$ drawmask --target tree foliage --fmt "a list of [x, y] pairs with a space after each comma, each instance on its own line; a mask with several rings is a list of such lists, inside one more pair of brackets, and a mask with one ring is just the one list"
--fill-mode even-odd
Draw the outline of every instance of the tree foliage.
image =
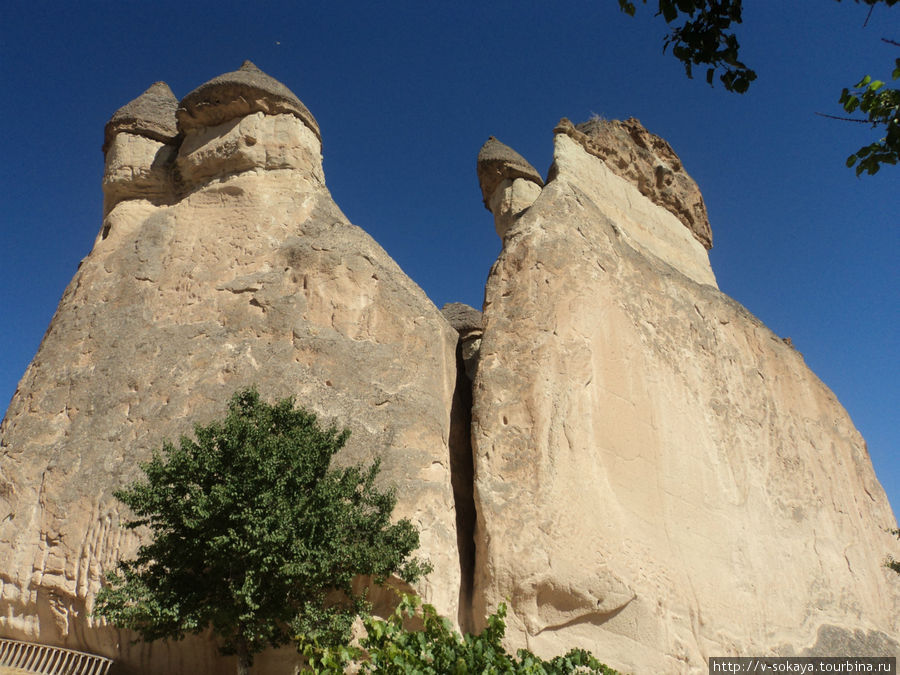
[[[885, 566], [900, 575], [900, 560], [896, 560], [891, 556], [889, 554], [885, 562]], [[900, 529], [894, 529], [889, 531], [900, 540]]]
[[374, 486], [380, 466], [329, 469], [332, 458], [345, 444], [350, 431], [319, 427], [315, 414], [295, 408], [290, 398], [268, 406], [253, 388], [234, 394], [225, 419], [195, 428], [196, 441], [182, 436], [179, 448], [168, 442], [141, 467], [146, 477], [113, 494], [137, 515], [125, 526], [149, 528], [153, 540], [139, 548], [135, 559], [122, 561], [98, 595], [95, 612], [117, 626], [135, 631], [145, 640], [176, 639], [212, 628], [223, 654], [238, 654], [238, 672], [246, 672], [256, 652], [284, 644], [300, 632], [322, 644], [335, 645], [347, 640], [354, 616], [366, 608], [365, 598], [353, 594], [350, 583], [358, 575], [371, 575], [380, 581], [392, 574], [412, 582], [429, 570], [411, 554], [418, 547], [418, 534], [410, 521], [389, 522], [396, 495]]
[[[871, 175], [877, 172], [882, 164], [896, 165], [900, 159], [900, 89], [885, 87], [884, 81], [872, 79], [868, 74], [851, 89], [845, 87], [839, 101], [847, 113], [854, 113], [857, 109], [866, 116], [865, 121], [871, 124], [873, 128], [882, 126], [886, 129], [884, 137], [863, 147], [848, 157], [846, 162], [848, 167], [856, 166], [856, 172], [858, 176], [864, 172]], [[891, 76], [894, 81], [900, 78], [900, 58], [898, 58]]]
[[[683, 24], [675, 26], [664, 41], [664, 51], [671, 46], [673, 55], [683, 63], [687, 76], [692, 79], [694, 66], [707, 65], [706, 81], [712, 85], [717, 70], [722, 69], [719, 78], [727, 90], [742, 93], [748, 90], [751, 82], [757, 78], [756, 73], [739, 60], [739, 43], [731, 25], [742, 23], [742, 0], [658, 0], [658, 12], [669, 25], [683, 20]], [[619, 0], [620, 9], [632, 17], [636, 14], [636, 8], [633, 0]]]
[[[664, 52], [671, 46], [672, 54], [683, 63], [688, 77], [692, 77], [694, 66], [706, 65], [706, 81], [712, 86], [716, 72], [727, 91], [745, 93], [758, 75], [739, 59], [739, 43], [732, 26], [742, 23], [742, 0], [658, 0], [658, 12], [673, 28], [664, 41]], [[861, 112], [865, 118], [849, 118], [824, 115], [831, 118], [870, 124], [875, 129], [883, 129], [885, 136], [863, 147], [848, 157], [846, 163], [848, 167], [856, 166], [856, 175], [876, 173], [883, 164], [896, 165], [900, 159], [900, 90], [884, 86], [884, 82], [866, 75], [852, 88], [843, 88], [839, 101], [847, 113]], [[900, 0], [854, 0], [870, 7], [870, 12], [879, 3], [889, 7], [899, 4]], [[618, 0], [620, 9], [632, 17], [636, 12], [635, 0]], [[892, 80], [900, 79], [900, 59], [896, 59]], [[896, 41], [884, 39], [887, 43], [900, 46]]]
[[[369, 617], [364, 620], [366, 635], [361, 642], [361, 649], [348, 648], [324, 649], [308, 641], [301, 641], [312, 671], [318, 675], [336, 675], [343, 672], [354, 660], [361, 673], [376, 673], [380, 675], [467, 675], [475, 673], [503, 675], [564, 675], [576, 673], [590, 673], [602, 675], [617, 675], [616, 671], [601, 663], [586, 650], [576, 649], [547, 661], [536, 656], [528, 650], [519, 649], [516, 656], [509, 655], [502, 645], [505, 629], [506, 608], [503, 604], [487, 621], [487, 626], [480, 634], [461, 636], [453, 630], [449, 621], [438, 615], [434, 607], [427, 604], [421, 605], [418, 598], [404, 594], [397, 609], [385, 620]], [[409, 630], [403, 626], [412, 617], [422, 623], [422, 630]]]

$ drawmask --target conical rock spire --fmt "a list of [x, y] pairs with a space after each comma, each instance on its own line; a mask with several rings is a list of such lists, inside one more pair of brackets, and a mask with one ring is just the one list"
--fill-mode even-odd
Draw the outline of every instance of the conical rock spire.
[[147, 137], [168, 144], [174, 143], [178, 135], [175, 112], [179, 103], [166, 82], [158, 81], [153, 84], [142, 94], [117, 110], [106, 125], [103, 152], [107, 151], [115, 135], [121, 132], [126, 132]]

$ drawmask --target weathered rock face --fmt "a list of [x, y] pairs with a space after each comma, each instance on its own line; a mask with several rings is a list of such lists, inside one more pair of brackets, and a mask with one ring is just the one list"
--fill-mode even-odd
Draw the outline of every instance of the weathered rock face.
[[176, 116], [178, 102], [168, 85], [164, 82], [159, 81], [150, 86], [144, 93], [115, 112], [105, 127], [103, 151], [107, 153], [116, 136], [124, 132], [143, 136], [167, 144], [175, 144], [179, 134]]
[[117, 203], [126, 199], [145, 199], [157, 205], [171, 202], [175, 198], [176, 180], [172, 167], [178, 148], [179, 135], [175, 114], [178, 103], [170, 88], [163, 82], [156, 82], [140, 96], [118, 110], [106, 125], [103, 149], [106, 162], [103, 181], [104, 201], [104, 215], [108, 214]]
[[[94, 247], [68, 287], [36, 357], [24, 375], [3, 424], [0, 473], [0, 635], [89, 650], [116, 658], [123, 673], [234, 672], [207, 640], [132, 646], [130, 638], [88, 617], [103, 573], [137, 548], [137, 538], [118, 525], [125, 516], [110, 492], [138, 476], [137, 464], [162, 443], [224, 414], [231, 392], [255, 383], [269, 400], [287, 396], [353, 432], [339, 461], [368, 462], [383, 457], [382, 480], [398, 487], [397, 517], [409, 517], [421, 531], [421, 554], [432, 561], [435, 570], [418, 590], [448, 617], [456, 618], [461, 583], [451, 470], [451, 443], [463, 443], [471, 466], [466, 430], [454, 428], [451, 413], [456, 382], [456, 333], [425, 295], [368, 235], [347, 221], [324, 186], [319, 139], [308, 121], [257, 88], [254, 108], [242, 117], [221, 116], [210, 103], [194, 119], [212, 119], [216, 126], [180, 126], [180, 144], [145, 136], [140, 125], [114, 130], [107, 142], [107, 184], [119, 184]], [[168, 147], [174, 152], [154, 176], [169, 186], [165, 195], [134, 189], [147, 175], [123, 170], [126, 149], [134, 146], [138, 165]], [[289, 651], [259, 657], [257, 672], [286, 672], [285, 661], [297, 657]], [[225, 78], [221, 99], [231, 107], [232, 78]], [[203, 100], [215, 100], [216, 88], [204, 85]]]
[[311, 130], [295, 117], [287, 114], [272, 115], [256, 112], [245, 117], [229, 120], [213, 127], [198, 127], [187, 130], [176, 160], [180, 178], [186, 190], [204, 185], [214, 179], [257, 169], [268, 171], [285, 170], [299, 171], [318, 184], [324, 185], [319, 142]]
[[[0, 427], [0, 635], [93, 651], [116, 658], [119, 673], [162, 674], [234, 672], [205, 636], [174, 644], [141, 644], [89, 617], [101, 577], [139, 544], [111, 492], [138, 476], [138, 464], [163, 442], [222, 415], [233, 391], [255, 383], [269, 400], [287, 396], [354, 432], [338, 462], [383, 461], [382, 480], [398, 488], [397, 516], [413, 520], [435, 571], [416, 590], [464, 629], [471, 629], [500, 602], [509, 602], [509, 643], [550, 655], [581, 645], [625, 672], [705, 673], [708, 655], [899, 654], [900, 581], [880, 564], [897, 543], [885, 530], [897, 526], [859, 435], [832, 393], [807, 369], [798, 353], [717, 288], [706, 251], [712, 240], [701, 197], [669, 146], [634, 121], [559, 125], [548, 184], [521, 155], [491, 137], [478, 155], [478, 181], [504, 246], [488, 280], [484, 312], [454, 302], [439, 311], [369, 236], [346, 220], [324, 186], [319, 125], [293, 92], [249, 64], [213, 79], [178, 102], [161, 82], [115, 113], [105, 131], [104, 220], [93, 249], [76, 273]], [[256, 673], [289, 673], [298, 656], [289, 647], [257, 658]]]
[[[707, 250], [671, 211], [642, 196], [639, 185], [620, 177], [607, 161], [597, 161], [597, 156], [586, 150], [587, 137], [572, 138], [573, 127], [565, 119], [557, 126], [556, 151], [550, 173], [553, 178], [558, 173], [581, 176], [576, 187], [586, 191], [593, 202], [614, 224], [630, 246], [649, 256], [664, 262], [691, 279], [703, 284], [716, 285]], [[570, 140], [564, 141], [563, 136]]]
[[472, 438], [475, 455], [476, 564], [474, 617], [508, 601], [510, 641], [548, 655], [581, 645], [627, 673], [705, 673], [711, 655], [899, 653], [900, 582], [881, 562], [897, 545], [885, 529], [897, 525], [872, 468], [864, 442], [832, 393], [805, 367], [802, 357], [714, 285], [704, 248], [671, 213], [648, 199], [566, 132], [555, 137], [555, 165], [539, 197], [510, 228], [487, 284], [483, 334], [473, 396]]
[[462, 303], [447, 303], [441, 310], [442, 314], [459, 334], [459, 350], [463, 361], [465, 373], [470, 382], [474, 381], [481, 339], [483, 333], [482, 322], [482, 312]]
[[665, 140], [646, 130], [636, 118], [623, 121], [595, 119], [574, 126], [566, 119], [561, 121], [556, 131], [569, 135], [589, 153], [600, 158], [611, 171], [636, 186], [642, 195], [674, 214], [707, 250], [712, 247], [712, 234], [704, 201], [696, 183], [685, 171], [677, 155]]

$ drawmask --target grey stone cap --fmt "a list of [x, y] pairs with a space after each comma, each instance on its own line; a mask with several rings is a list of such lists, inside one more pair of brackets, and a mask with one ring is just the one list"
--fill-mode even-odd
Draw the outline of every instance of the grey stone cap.
[[103, 148], [104, 154], [117, 133], [126, 132], [151, 138], [167, 144], [172, 144], [177, 140], [178, 132], [175, 114], [178, 102], [172, 91], [165, 82], [160, 81], [153, 84], [141, 95], [117, 110], [106, 125]]
[[483, 318], [482, 312], [469, 305], [457, 302], [445, 304], [441, 309], [442, 314], [455, 330], [462, 335], [482, 330]]
[[199, 86], [182, 99], [176, 113], [180, 130], [217, 125], [234, 118], [258, 112], [271, 115], [292, 114], [301, 120], [316, 136], [321, 143], [321, 135], [318, 124], [306, 106], [283, 84], [263, 72], [248, 60], [238, 70], [220, 75]]
[[479, 151], [477, 162], [477, 172], [485, 206], [489, 210], [489, 200], [497, 186], [505, 179], [514, 180], [521, 177], [544, 187], [543, 179], [533, 166], [517, 152], [491, 135]]

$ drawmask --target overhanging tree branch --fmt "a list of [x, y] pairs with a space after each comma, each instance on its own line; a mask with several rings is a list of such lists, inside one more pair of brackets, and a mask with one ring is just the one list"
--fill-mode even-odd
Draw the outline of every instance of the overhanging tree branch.
[[[740, 47], [732, 25], [742, 23], [742, 0], [658, 0], [657, 16], [662, 16], [668, 25], [683, 20], [664, 39], [663, 50], [672, 49], [672, 54], [683, 63], [687, 76], [692, 79], [694, 66], [707, 65], [706, 80], [712, 86], [716, 73], [720, 72], [719, 79], [729, 92], [744, 93], [757, 77], [756, 73], [739, 59]], [[816, 113], [821, 116], [842, 121], [869, 124], [875, 129], [884, 128], [884, 137], [862, 148], [846, 159], [847, 167], [856, 167], [856, 175], [876, 173], [882, 165], [900, 163], [900, 90], [886, 87], [882, 81], [866, 76], [852, 88], [845, 88], [839, 100], [847, 114], [858, 110], [867, 116], [863, 119]], [[876, 5], [880, 3], [893, 8], [900, 0], [854, 0], [870, 7], [864, 25], [868, 23]], [[636, 12], [636, 0], [618, 0], [620, 10], [632, 17]], [[900, 76], [900, 58], [891, 76], [895, 81]], [[882, 38], [883, 42], [895, 46], [900, 46], [896, 40]]]

